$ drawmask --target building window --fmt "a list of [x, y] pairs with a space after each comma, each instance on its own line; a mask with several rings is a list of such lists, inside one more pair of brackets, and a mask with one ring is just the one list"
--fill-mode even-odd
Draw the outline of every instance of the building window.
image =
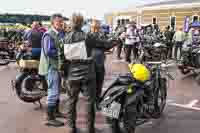
[[157, 17], [153, 17], [152, 22], [153, 24], [157, 24]]
[[126, 19], [126, 24], [130, 23], [129, 22], [129, 19]]
[[120, 24], [124, 25], [125, 23], [125, 19], [122, 19], [122, 23]]
[[171, 16], [170, 19], [170, 25], [173, 30], [177, 29], [176, 28], [176, 17], [175, 16]]
[[193, 15], [193, 22], [199, 21], [199, 16], [195, 15], [194, 17]]
[[120, 20], [118, 18], [117, 23], [117, 25], [120, 25]]

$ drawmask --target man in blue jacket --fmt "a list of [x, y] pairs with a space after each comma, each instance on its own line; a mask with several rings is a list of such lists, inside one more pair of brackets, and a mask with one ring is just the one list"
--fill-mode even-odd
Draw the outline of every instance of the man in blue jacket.
[[59, 101], [60, 91], [59, 92], [60, 88], [61, 79], [60, 74], [59, 72], [62, 60], [62, 55], [60, 54], [63, 49], [63, 39], [64, 35], [63, 28], [63, 19], [62, 15], [58, 14], [54, 14], [51, 19], [52, 25], [52, 26], [44, 35], [42, 41], [42, 48], [40, 62], [39, 69], [39, 73], [40, 75], [44, 75], [47, 79], [48, 83], [48, 88], [47, 105], [48, 103], [47, 120], [46, 125], [59, 127], [60, 126], [64, 126], [64, 123], [57, 120], [56, 121], [56, 117], [60, 117], [64, 118], [63, 114], [59, 112], [59, 105], [60, 99]]

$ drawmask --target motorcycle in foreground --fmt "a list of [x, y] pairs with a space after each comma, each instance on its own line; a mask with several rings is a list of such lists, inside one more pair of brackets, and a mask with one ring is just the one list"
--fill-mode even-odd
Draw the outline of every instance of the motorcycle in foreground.
[[[167, 87], [168, 77], [173, 80], [173, 77], [169, 74], [168, 69], [169, 65], [161, 62], [148, 62], [146, 65], [150, 68], [151, 72], [151, 76], [150, 80], [142, 83], [134, 79], [131, 74], [121, 75], [115, 80], [113, 82], [107, 89], [103, 94], [100, 104], [100, 107], [103, 113], [108, 119], [110, 123], [113, 128], [115, 133], [120, 133], [119, 125], [122, 125], [126, 133], [134, 133], [136, 127], [145, 123], [152, 118], [160, 118], [162, 114], [166, 104], [167, 92]], [[144, 106], [148, 103], [148, 96], [146, 92], [149, 88], [152, 92], [153, 96], [154, 109], [151, 111]]]

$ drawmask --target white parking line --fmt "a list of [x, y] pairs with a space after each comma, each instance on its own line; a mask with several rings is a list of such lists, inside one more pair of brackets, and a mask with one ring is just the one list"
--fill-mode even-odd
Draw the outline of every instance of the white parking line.
[[182, 104], [170, 103], [169, 105], [178, 107], [192, 110], [200, 111], [200, 108], [196, 107], [190, 107], [186, 105]]
[[192, 107], [199, 102], [198, 101], [196, 98], [195, 100], [193, 100], [188, 104], [185, 106]]
[[187, 109], [193, 110], [200, 111], [200, 108], [196, 107], [193, 107], [200, 101], [196, 99], [195, 99], [190, 102], [188, 103], [190, 104], [182, 104], [172, 103], [168, 103], [168, 105], [174, 106]]

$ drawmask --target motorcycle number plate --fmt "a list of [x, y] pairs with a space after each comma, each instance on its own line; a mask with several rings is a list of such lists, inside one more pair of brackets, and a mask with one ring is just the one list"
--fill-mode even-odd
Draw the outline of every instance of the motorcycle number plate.
[[113, 118], [118, 119], [119, 117], [121, 106], [122, 105], [116, 102], [114, 102], [108, 107], [103, 107], [102, 110], [103, 115], [105, 115], [105, 116]]

